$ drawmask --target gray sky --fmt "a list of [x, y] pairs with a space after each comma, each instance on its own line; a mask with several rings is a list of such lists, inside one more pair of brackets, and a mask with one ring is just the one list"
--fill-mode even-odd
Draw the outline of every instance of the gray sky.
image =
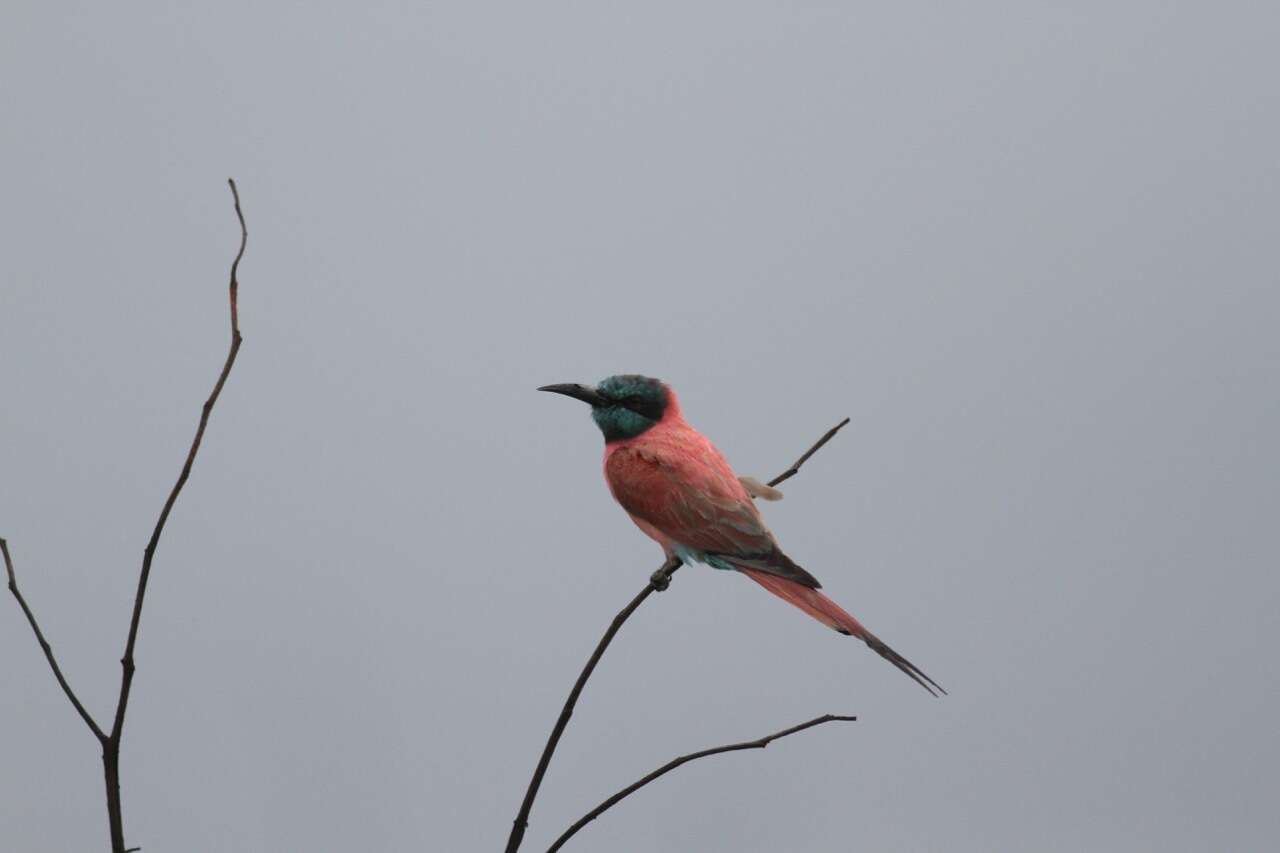
[[[866, 649], [822, 628], [743, 579], [699, 567], [683, 572], [627, 624], [584, 696], [535, 809], [526, 849], [535, 851], [606, 794], [680, 752], [763, 734], [828, 711], [862, 719], [684, 768], [593, 823], [570, 849], [589, 851], [1270, 850], [1277, 830], [1280, 436], [1280, 285], [1275, 247], [1280, 208], [1280, 14], [1264, 4], [969, 4], [945, 6], [761, 3], [156, 4], [153, 10], [17, 1], [0, 28], [0, 230], [0, 530], [66, 670], [95, 714], [108, 716], [142, 548], [226, 348], [225, 274], [238, 237], [224, 178], [238, 179], [252, 235], [242, 271], [244, 350], [158, 556], [141, 635], [122, 771], [128, 839], [148, 851], [498, 850], [565, 692], [609, 619], [642, 585], [661, 555], [610, 501], [599, 473], [600, 438], [582, 406], [532, 389], [635, 371], [671, 380], [689, 416], [745, 474], [772, 476], [842, 415], [853, 423], [765, 512], [785, 549], [856, 615], [953, 693], [936, 701]], [[32, 853], [103, 849], [107, 840], [97, 747], [58, 691], [15, 603], [0, 606], [0, 847]]]

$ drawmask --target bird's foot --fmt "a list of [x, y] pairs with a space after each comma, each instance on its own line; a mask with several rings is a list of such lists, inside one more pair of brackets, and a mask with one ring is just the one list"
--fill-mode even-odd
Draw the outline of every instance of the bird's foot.
[[651, 576], [650, 581], [651, 587], [656, 591], [665, 591], [669, 586], [672, 579], [665, 566], [655, 571]]

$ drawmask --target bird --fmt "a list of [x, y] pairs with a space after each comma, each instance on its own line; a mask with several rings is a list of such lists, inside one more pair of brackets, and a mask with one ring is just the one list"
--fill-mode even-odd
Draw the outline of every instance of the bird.
[[677, 396], [666, 382], [637, 374], [612, 375], [593, 386], [574, 383], [548, 384], [537, 389], [574, 398], [590, 405], [592, 418], [605, 437], [604, 475], [611, 494], [641, 530], [660, 545], [669, 561], [674, 558], [740, 573], [823, 624], [844, 635], [856, 637], [935, 696], [947, 692], [912, 663], [892, 649], [824, 593], [818, 580], [784, 553], [763, 520], [752, 496], [776, 500], [782, 493], [752, 478], [737, 476], [718, 448], [684, 419]]

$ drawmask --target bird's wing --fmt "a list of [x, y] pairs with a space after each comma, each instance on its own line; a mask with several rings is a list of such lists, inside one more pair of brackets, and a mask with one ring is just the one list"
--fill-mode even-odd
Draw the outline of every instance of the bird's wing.
[[783, 499], [783, 493], [779, 490], [753, 477], [747, 476], [743, 476], [738, 478], [741, 484], [751, 497], [758, 498], [769, 501], [777, 501]]
[[815, 578], [781, 552], [747, 492], [718, 451], [708, 443], [704, 447], [688, 448], [657, 444], [624, 446], [610, 454], [605, 466], [606, 479], [615, 498], [633, 516], [654, 527], [674, 541], [743, 569], [752, 569], [792, 579], [814, 589], [820, 586]]

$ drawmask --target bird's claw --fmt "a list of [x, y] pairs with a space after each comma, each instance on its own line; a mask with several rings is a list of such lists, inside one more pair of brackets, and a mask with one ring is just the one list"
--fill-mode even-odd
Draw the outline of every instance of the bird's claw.
[[669, 587], [671, 580], [670, 574], [667, 572], [665, 567], [656, 570], [651, 576], [650, 581], [651, 587], [656, 591], [665, 591]]

